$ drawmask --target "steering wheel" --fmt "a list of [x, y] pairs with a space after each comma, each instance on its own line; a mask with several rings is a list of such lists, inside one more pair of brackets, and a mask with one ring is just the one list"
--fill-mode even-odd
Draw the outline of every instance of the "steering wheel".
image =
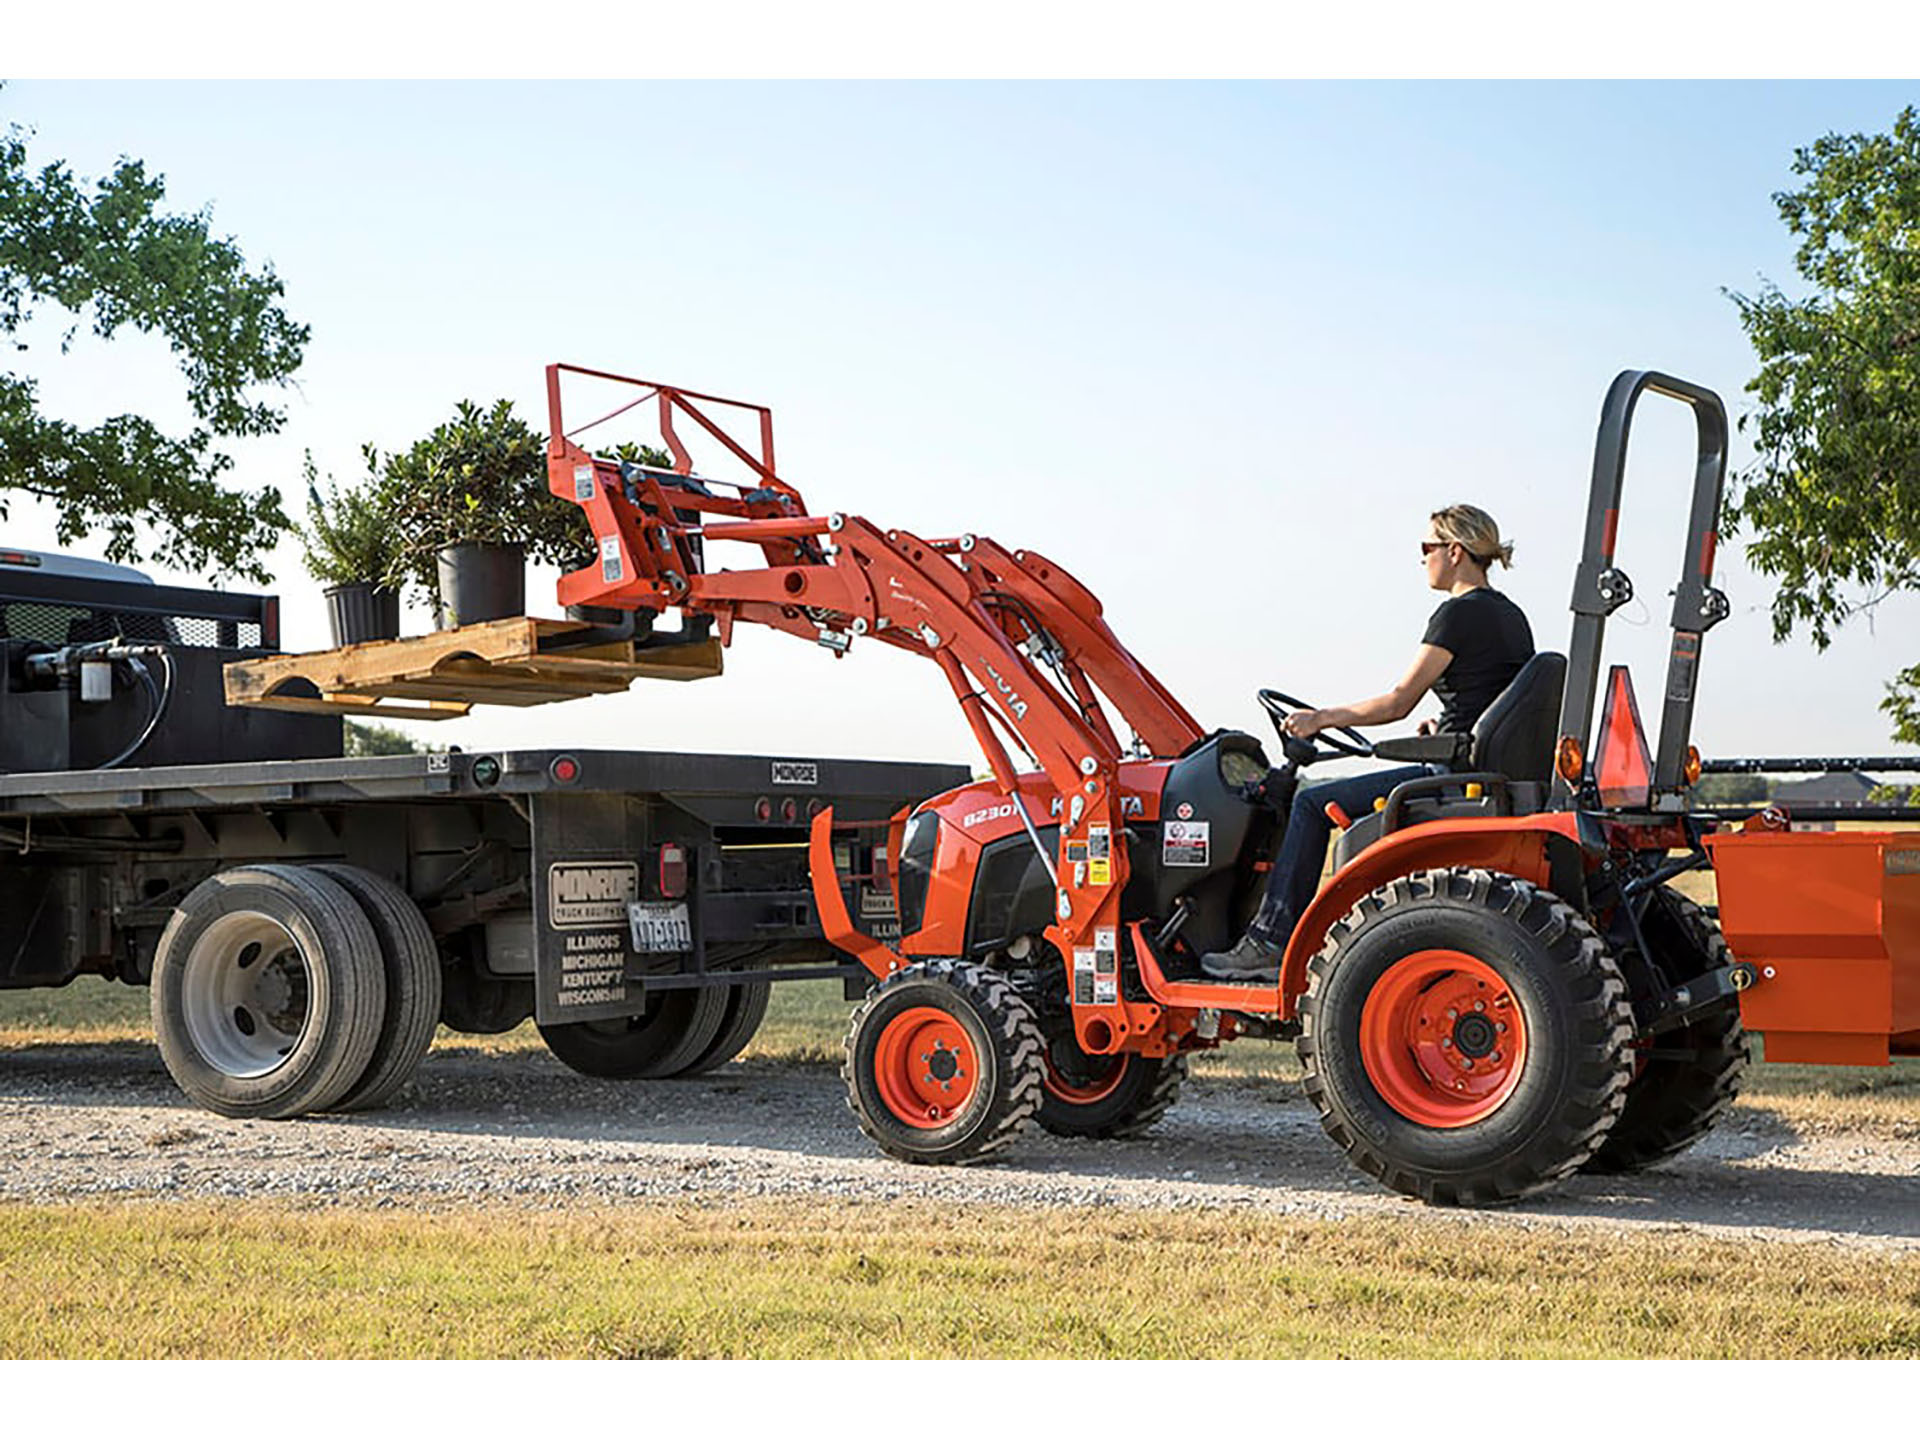
[[[1371, 743], [1353, 727], [1341, 726], [1319, 731], [1312, 740], [1335, 754], [1357, 758], [1370, 758], [1374, 752]], [[1269, 716], [1284, 746], [1287, 742], [1301, 743], [1299, 737], [1291, 737], [1282, 724], [1291, 711], [1318, 708], [1285, 693], [1269, 689], [1263, 689], [1258, 692], [1258, 700]]]

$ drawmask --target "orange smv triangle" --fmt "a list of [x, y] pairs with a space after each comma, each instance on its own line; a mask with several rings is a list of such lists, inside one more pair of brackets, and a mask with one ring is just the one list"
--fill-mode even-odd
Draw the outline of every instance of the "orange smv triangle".
[[1599, 755], [1594, 775], [1601, 803], [1608, 808], [1644, 807], [1651, 802], [1651, 759], [1627, 667], [1617, 664], [1610, 669], [1600, 734]]

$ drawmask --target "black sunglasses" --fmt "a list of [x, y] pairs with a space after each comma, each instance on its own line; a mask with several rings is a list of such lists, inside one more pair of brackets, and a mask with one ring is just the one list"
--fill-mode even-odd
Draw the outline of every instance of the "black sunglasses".
[[1455, 542], [1445, 541], [1421, 541], [1421, 555], [1424, 557]]

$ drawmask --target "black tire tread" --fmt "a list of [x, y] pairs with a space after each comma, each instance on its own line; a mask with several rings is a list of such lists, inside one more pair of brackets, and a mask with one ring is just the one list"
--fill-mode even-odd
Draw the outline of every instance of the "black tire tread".
[[593, 1021], [536, 1026], [550, 1052], [566, 1066], [592, 1079], [663, 1079], [684, 1072], [710, 1045], [725, 1019], [729, 991], [719, 986], [663, 992], [659, 1003], [666, 1008], [645, 1026], [622, 1036], [605, 1036], [588, 1028]]
[[1037, 1117], [1040, 1126], [1052, 1134], [1070, 1138], [1105, 1139], [1133, 1139], [1149, 1131], [1172, 1108], [1188, 1075], [1188, 1056], [1181, 1054], [1157, 1060], [1135, 1055], [1132, 1064], [1150, 1068], [1151, 1077], [1112, 1119], [1093, 1125], [1075, 1122], [1071, 1113], [1075, 1107], [1044, 1091]]
[[[1655, 1044], [1692, 1048], [1694, 1058], [1684, 1063], [1653, 1058], [1629, 1085], [1623, 1112], [1585, 1168], [1593, 1173], [1622, 1174], [1644, 1169], [1686, 1151], [1709, 1132], [1737, 1098], [1749, 1058], [1737, 1000], [1732, 998], [1677, 1030], [1660, 1036]], [[1699, 904], [1666, 886], [1655, 891], [1654, 904], [1665, 905], [1703, 962], [1657, 964], [1674, 984], [1733, 963], [1733, 956], [1717, 925]]]
[[359, 867], [342, 864], [320, 864], [309, 868], [336, 881], [359, 902], [379, 941], [387, 983], [387, 1007], [374, 1053], [365, 1072], [330, 1109], [344, 1113], [370, 1110], [383, 1106], [410, 1078], [431, 1045], [439, 1020], [443, 991], [438, 944], [424, 916], [412, 899], [392, 880]]
[[[379, 943], [361, 906], [340, 883], [303, 865], [257, 864], [226, 869], [208, 878], [187, 895], [168, 922], [156, 950], [149, 1009], [162, 1059], [184, 1093], [204, 1108], [233, 1118], [288, 1119], [329, 1108], [364, 1074], [378, 1044], [386, 1002], [385, 972], [379, 960]], [[186, 960], [174, 950], [200, 910], [226, 907], [236, 889], [252, 886], [274, 893], [289, 901], [298, 919], [311, 930], [319, 953], [311, 959], [328, 970], [328, 1021], [311, 1057], [269, 1084], [223, 1076], [201, 1061], [182, 1018], [177, 1028], [171, 1005], [174, 990], [171, 971]]]
[[[1626, 984], [1599, 935], [1569, 904], [1525, 880], [1480, 868], [1421, 871], [1399, 877], [1364, 897], [1330, 929], [1324, 946], [1308, 965], [1308, 987], [1299, 1007], [1302, 1030], [1297, 1046], [1306, 1071], [1304, 1089], [1320, 1114], [1323, 1129], [1361, 1169], [1394, 1190], [1435, 1204], [1481, 1206], [1508, 1203], [1548, 1188], [1578, 1170], [1598, 1149], [1626, 1103], [1633, 1021]], [[1516, 922], [1568, 969], [1575, 1010], [1572, 1018], [1589, 1038], [1588, 1055], [1573, 1071], [1576, 1092], [1558, 1124], [1538, 1135], [1497, 1167], [1478, 1174], [1443, 1178], [1422, 1172], [1374, 1145], [1337, 1113], [1323, 1076], [1318, 1031], [1320, 997], [1343, 952], [1369, 923], [1399, 907], [1448, 900], [1498, 913]]]
[[678, 1078], [689, 1078], [709, 1072], [731, 1061], [752, 1039], [765, 1017], [769, 1005], [772, 987], [767, 981], [731, 986], [720, 1027], [706, 1049], [684, 1068], [674, 1073]]
[[[1013, 1143], [1036, 1120], [1043, 1089], [1043, 1041], [1038, 1021], [1029, 1002], [1007, 978], [983, 966], [955, 959], [934, 959], [911, 965], [875, 987], [853, 1012], [846, 1037], [842, 1076], [847, 1086], [848, 1103], [862, 1130], [884, 1153], [911, 1164], [971, 1164], [986, 1160]], [[953, 989], [985, 1020], [996, 1055], [996, 1073], [1002, 1080], [989, 1100], [989, 1118], [970, 1138], [965, 1151], [931, 1154], [901, 1145], [875, 1123], [861, 1103], [854, 1061], [861, 1032], [876, 1008], [899, 989], [931, 980]]]

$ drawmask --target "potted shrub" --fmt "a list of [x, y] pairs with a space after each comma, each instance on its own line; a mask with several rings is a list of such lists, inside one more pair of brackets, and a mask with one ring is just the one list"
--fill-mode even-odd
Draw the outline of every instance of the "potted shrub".
[[578, 507], [551, 494], [547, 487], [546, 439], [514, 415], [510, 401], [500, 400], [487, 410], [463, 400], [452, 418], [407, 450], [388, 458], [385, 480], [401, 550], [392, 574], [418, 585], [433, 602], [440, 625], [450, 627], [525, 613], [525, 562], [530, 559], [577, 569], [591, 549], [592, 536]]
[[310, 451], [303, 460], [307, 495], [307, 524], [299, 529], [306, 551], [306, 565], [312, 575], [327, 586], [324, 592], [333, 642], [337, 646], [398, 638], [400, 593], [391, 575], [399, 555], [392, 518], [384, 498], [377, 452], [370, 446], [361, 447], [369, 475], [360, 487], [343, 489], [330, 481], [323, 497]]

